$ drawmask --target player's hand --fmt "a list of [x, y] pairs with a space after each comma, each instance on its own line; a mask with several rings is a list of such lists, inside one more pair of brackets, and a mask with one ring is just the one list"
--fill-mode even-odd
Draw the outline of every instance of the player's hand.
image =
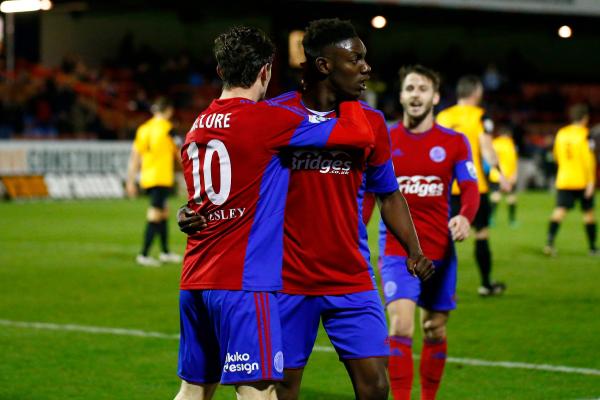
[[587, 185], [584, 192], [584, 197], [587, 199], [589, 199], [593, 197], [594, 196], [595, 186], [593, 183], [591, 183]]
[[190, 235], [198, 232], [203, 229], [207, 228], [207, 222], [205, 217], [199, 214], [198, 214], [185, 205], [178, 209], [177, 214], [177, 219], [180, 230], [184, 233]]
[[453, 241], [462, 241], [469, 237], [470, 229], [470, 224], [467, 218], [461, 215], [457, 215], [450, 219], [448, 225]]
[[126, 184], [126, 191], [127, 195], [129, 198], [133, 198], [137, 197], [138, 193], [138, 191], [137, 187], [134, 182], [132, 182], [128, 181]]
[[500, 188], [503, 192], [508, 193], [512, 190], [512, 185], [510, 181], [503, 176], [505, 175], [500, 174], [499, 177], [499, 184]]
[[408, 271], [414, 276], [419, 278], [421, 281], [425, 281], [429, 279], [433, 274], [435, 270], [432, 261], [427, 258], [422, 254], [419, 254], [415, 256], [408, 257], [406, 262]]

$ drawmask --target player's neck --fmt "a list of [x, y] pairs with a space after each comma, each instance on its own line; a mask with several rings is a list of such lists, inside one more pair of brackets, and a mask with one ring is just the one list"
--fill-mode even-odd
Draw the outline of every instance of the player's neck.
[[330, 91], [320, 84], [306, 86], [302, 92], [302, 101], [306, 107], [312, 110], [324, 112], [327, 111], [331, 111], [337, 108], [338, 102], [336, 96]]
[[421, 134], [426, 132], [430, 130], [433, 126], [434, 122], [433, 114], [431, 111], [422, 118], [415, 118], [411, 117], [406, 114], [403, 115], [403, 124], [405, 128], [409, 131], [414, 134]]
[[219, 99], [245, 98], [256, 102], [262, 99], [262, 94], [260, 88], [256, 87], [256, 85], [254, 85], [249, 88], [234, 87], [225, 89], [224, 88]]
[[468, 98], [461, 98], [463, 99], [458, 99], [457, 103], [458, 105], [473, 106], [478, 106], [478, 101], [474, 99]]

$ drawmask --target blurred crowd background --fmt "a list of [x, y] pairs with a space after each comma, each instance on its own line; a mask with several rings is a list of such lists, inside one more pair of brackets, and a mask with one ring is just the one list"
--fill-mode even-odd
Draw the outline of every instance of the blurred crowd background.
[[[571, 104], [586, 103], [592, 108], [592, 127], [600, 120], [600, 32], [597, 28], [598, 14], [584, 12], [570, 15], [514, 10], [509, 6], [502, 12], [468, 8], [415, 6], [414, 2], [398, 0], [384, 3], [308, 1], [211, 4], [130, 0], [124, 3], [92, 1], [80, 2], [56, 1], [51, 11], [15, 15], [15, 71], [7, 71], [5, 44], [0, 65], [0, 139], [11, 140], [131, 140], [139, 124], [149, 117], [149, 105], [159, 94], [173, 99], [176, 108], [175, 125], [179, 134], [183, 136], [199, 112], [218, 96], [221, 89], [211, 51], [212, 41], [217, 33], [234, 24], [249, 24], [261, 27], [273, 37], [278, 47], [271, 95], [296, 88], [300, 78], [300, 70], [292, 59], [294, 51], [293, 31], [301, 30], [310, 19], [335, 16], [350, 19], [356, 26], [368, 49], [367, 58], [373, 69], [366, 100], [383, 111], [390, 122], [399, 118], [397, 71], [401, 65], [420, 63], [439, 70], [444, 78], [440, 110], [455, 103], [454, 86], [459, 76], [469, 73], [480, 76], [485, 86], [484, 105], [498, 127], [511, 129], [519, 152], [520, 162], [531, 165], [531, 174], [522, 178], [521, 187], [546, 187], [554, 170], [550, 152], [554, 136], [559, 127], [568, 123], [566, 111]], [[370, 24], [375, 15], [385, 16], [387, 25], [378, 30]], [[572, 37], [561, 38], [557, 31], [566, 24], [572, 31]]]

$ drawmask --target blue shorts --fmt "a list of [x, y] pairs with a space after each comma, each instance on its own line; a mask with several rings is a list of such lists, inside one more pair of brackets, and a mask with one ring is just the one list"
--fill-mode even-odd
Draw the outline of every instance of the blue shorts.
[[285, 358], [285, 368], [303, 368], [307, 363], [315, 342], [321, 320], [328, 335], [341, 360], [389, 356], [389, 346], [387, 342], [387, 328], [384, 309], [377, 290], [341, 295], [308, 296], [278, 293], [278, 297], [283, 334], [283, 343]]
[[406, 257], [396, 256], [384, 256], [380, 261], [380, 268], [383, 290], [386, 304], [399, 299], [409, 299], [414, 301], [418, 306], [431, 311], [449, 311], [456, 308], [457, 261], [453, 245], [450, 253], [444, 260], [434, 260], [435, 272], [429, 280], [422, 283], [418, 278], [411, 275], [408, 271], [406, 265]]
[[178, 377], [190, 383], [210, 383], [235, 384], [249, 382], [282, 380], [284, 363], [282, 348], [279, 309], [275, 293], [219, 290], [180, 290], [180, 341], [178, 371]]

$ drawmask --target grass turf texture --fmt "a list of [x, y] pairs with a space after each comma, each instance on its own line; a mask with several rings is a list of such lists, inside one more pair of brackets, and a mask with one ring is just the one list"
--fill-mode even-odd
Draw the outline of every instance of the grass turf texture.
[[[125, 328], [176, 334], [178, 330], [178, 283], [180, 268], [174, 265], [153, 269], [138, 267], [133, 261], [141, 243], [146, 200], [0, 203], [0, 319]], [[506, 209], [501, 207], [491, 238], [494, 261], [494, 278], [508, 282], [508, 293], [500, 298], [481, 299], [476, 294], [478, 276], [473, 259], [472, 241], [458, 245], [459, 261], [458, 309], [453, 313], [449, 325], [449, 356], [497, 361], [510, 361], [600, 369], [597, 333], [600, 329], [598, 317], [600, 260], [589, 257], [579, 211], [572, 212], [563, 224], [557, 242], [560, 257], [549, 259], [540, 254], [553, 201], [548, 193], [521, 194], [519, 202], [519, 227], [511, 230], [506, 223]], [[176, 340], [31, 329], [0, 325], [0, 399], [170, 399], [177, 392], [179, 381], [175, 374], [178, 344]], [[439, 395], [441, 399], [586, 399], [600, 397], [600, 377], [529, 370], [471, 366], [448, 363]], [[301, 399], [353, 399], [352, 390], [344, 368], [334, 353], [314, 352], [305, 371]], [[184, 238], [170, 222], [172, 251], [183, 252]], [[232, 387], [218, 389], [216, 399], [234, 398]], [[371, 223], [371, 243], [375, 253], [376, 227]], [[326, 335], [321, 331], [316, 344], [329, 345]], [[420, 354], [421, 342], [417, 333], [414, 352]], [[418, 378], [416, 374], [413, 398], [418, 398]], [[156, 241], [152, 251], [159, 252]]]

